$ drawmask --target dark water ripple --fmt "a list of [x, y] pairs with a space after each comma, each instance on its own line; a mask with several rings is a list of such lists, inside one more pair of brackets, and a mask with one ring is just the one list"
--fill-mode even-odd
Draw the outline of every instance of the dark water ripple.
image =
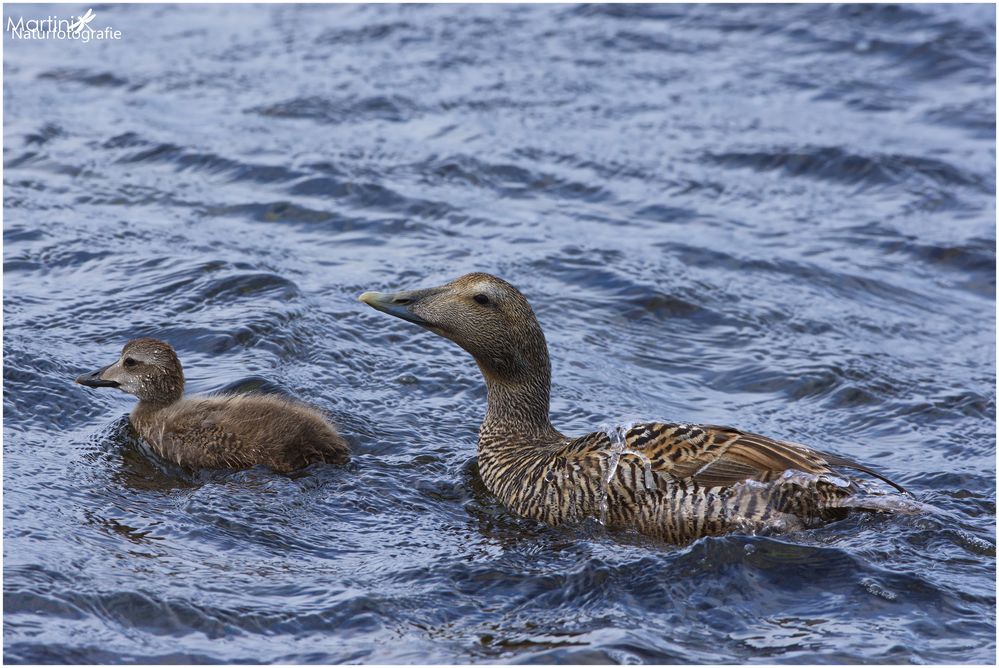
[[[995, 662], [995, 8], [966, 5], [201, 6], [103, 5], [96, 18], [124, 31], [121, 43], [20, 42], [6, 37], [4, 105], [4, 657], [7, 662], [500, 662], [817, 663]], [[675, 549], [593, 524], [553, 529], [513, 517], [483, 488], [473, 446], [486, 395], [473, 364], [454, 346], [356, 304], [360, 291], [434, 284], [473, 269], [506, 275], [533, 301], [554, 353], [554, 419], [569, 433], [604, 423], [654, 417], [732, 424], [853, 456], [891, 475], [938, 512], [906, 517], [857, 517], [790, 537], [726, 536]], [[182, 353], [191, 392], [273, 390], [313, 401], [336, 420], [356, 453], [348, 469], [316, 467], [286, 478], [264, 470], [190, 473], [157, 459], [129, 428], [127, 397], [73, 386], [72, 377], [109, 359], [128, 337], [168, 338]], [[45, 16], [52, 8], [17, 5], [7, 15]]]

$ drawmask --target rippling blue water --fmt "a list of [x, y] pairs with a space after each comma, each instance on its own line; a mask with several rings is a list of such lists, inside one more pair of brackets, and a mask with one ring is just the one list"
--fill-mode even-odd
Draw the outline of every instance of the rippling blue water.
[[[121, 42], [4, 42], [4, 659], [9, 662], [229, 661], [354, 662], [994, 662], [995, 656], [995, 14], [992, 6], [98, 6], [94, 25], [122, 30]], [[860, 517], [783, 537], [727, 536], [675, 549], [592, 525], [552, 529], [510, 516], [483, 488], [476, 473], [474, 445], [485, 394], [474, 363], [449, 343], [356, 303], [360, 291], [432, 285], [474, 269], [504, 275], [531, 298], [553, 349], [555, 422], [570, 434], [637, 417], [725, 423], [856, 457], [898, 480], [941, 513], [914, 517]], [[178, 347], [193, 391], [214, 391], [259, 376], [333, 414], [357, 454], [349, 470], [319, 467], [289, 478], [262, 469], [189, 475], [152, 459], [127, 429], [128, 396], [73, 386], [77, 373], [111, 361], [124, 341], [141, 334], [165, 338]], [[36, 17], [71, 9], [8, 4], [5, 16]]]

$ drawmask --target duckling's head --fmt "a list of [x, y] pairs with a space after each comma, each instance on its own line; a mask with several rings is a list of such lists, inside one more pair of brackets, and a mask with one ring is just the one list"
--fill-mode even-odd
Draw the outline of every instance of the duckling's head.
[[502, 279], [486, 273], [471, 273], [438, 287], [391, 293], [366, 292], [358, 298], [373, 308], [416, 324], [453, 341], [474, 356], [488, 381], [510, 384], [542, 382], [546, 387], [550, 379], [550, 364], [544, 334], [529, 303], [517, 288]]
[[183, 394], [184, 378], [181, 365], [172, 347], [165, 342], [150, 338], [142, 338], [129, 341], [123, 348], [120, 358], [115, 362], [96, 371], [78, 377], [75, 382], [91, 387], [114, 387], [138, 397], [141, 401], [159, 404], [168, 404], [180, 399]]

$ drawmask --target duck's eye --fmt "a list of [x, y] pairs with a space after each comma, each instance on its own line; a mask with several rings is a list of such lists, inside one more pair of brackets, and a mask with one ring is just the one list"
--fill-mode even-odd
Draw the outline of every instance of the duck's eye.
[[480, 293], [473, 296], [474, 301], [481, 305], [486, 305], [490, 304], [490, 299], [484, 294]]
[[138, 363], [134, 358], [126, 357], [123, 362], [124, 367], [131, 368], [135, 367]]

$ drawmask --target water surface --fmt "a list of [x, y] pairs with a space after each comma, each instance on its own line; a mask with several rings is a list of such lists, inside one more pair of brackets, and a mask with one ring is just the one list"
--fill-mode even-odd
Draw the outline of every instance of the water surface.
[[[995, 662], [995, 20], [992, 6], [99, 6], [94, 24], [122, 30], [120, 43], [4, 42], [4, 659], [9, 662]], [[357, 303], [359, 292], [434, 285], [474, 269], [496, 273], [517, 284], [532, 302], [547, 333], [554, 364], [553, 419], [567, 434], [643, 417], [727, 424], [855, 457], [894, 478], [941, 513], [914, 517], [861, 516], [789, 536], [727, 536], [676, 549], [592, 525], [553, 529], [513, 517], [481, 486], [473, 446], [486, 399], [476, 367], [457, 346]], [[76, 374], [113, 360], [124, 341], [140, 335], [168, 339], [180, 351], [191, 391], [210, 392], [258, 378], [317, 405], [336, 419], [356, 453], [348, 470], [320, 466], [289, 478], [261, 469], [191, 475], [154, 460], [128, 431], [129, 396], [72, 385]], [[6, 15], [43, 16], [63, 8], [11, 5]]]

